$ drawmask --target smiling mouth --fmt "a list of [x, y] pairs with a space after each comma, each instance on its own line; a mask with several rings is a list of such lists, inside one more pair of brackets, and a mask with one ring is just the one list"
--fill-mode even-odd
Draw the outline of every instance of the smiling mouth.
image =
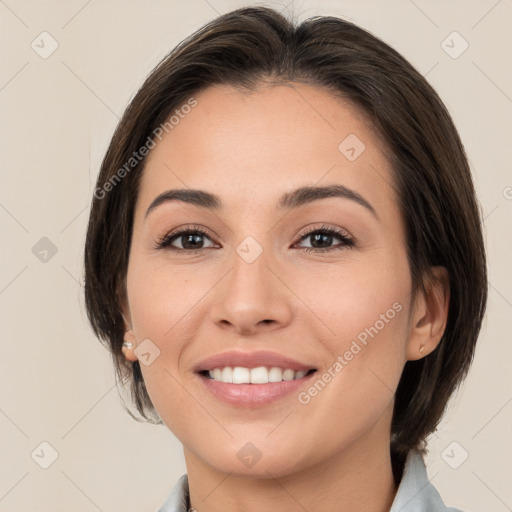
[[301, 371], [285, 370], [275, 367], [260, 367], [252, 369], [241, 367], [226, 367], [226, 368], [211, 370], [204, 370], [197, 373], [207, 379], [222, 383], [231, 384], [269, 384], [301, 379], [306, 377], [317, 371], [315, 368], [308, 371]]

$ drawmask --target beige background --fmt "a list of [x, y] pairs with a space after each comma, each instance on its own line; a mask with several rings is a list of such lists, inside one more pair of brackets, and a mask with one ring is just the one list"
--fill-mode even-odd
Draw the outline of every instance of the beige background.
[[[178, 477], [186, 471], [179, 441], [165, 428], [136, 423], [122, 409], [109, 356], [90, 331], [83, 308], [82, 253], [89, 205], [100, 162], [119, 117], [147, 74], [168, 51], [183, 38], [219, 14], [251, 2], [222, 0], [154, 1], [88, 0], [48, 1], [0, 0], [1, 60], [0, 64], [1, 154], [0, 224], [2, 232], [2, 269], [0, 277], [0, 306], [2, 330], [0, 426], [1, 430], [0, 511], [157, 511]], [[512, 511], [512, 396], [510, 320], [512, 313], [512, 282], [510, 269], [512, 196], [511, 151], [512, 76], [510, 64], [512, 0], [452, 1], [399, 0], [389, 1], [302, 1], [265, 3], [303, 18], [319, 14], [341, 16], [365, 27], [396, 48], [428, 78], [450, 110], [467, 150], [483, 211], [489, 259], [490, 290], [488, 312], [472, 370], [430, 445], [427, 472], [447, 503], [472, 512]], [[456, 59], [447, 54], [441, 42], [456, 30], [470, 46]], [[38, 36], [46, 30], [59, 46], [47, 59], [32, 49], [32, 41], [40, 51], [51, 49], [49, 36]], [[462, 49], [463, 40], [451, 38], [452, 52]], [[46, 470], [39, 465], [51, 462], [52, 448], [59, 456]], [[50, 247], [47, 237], [58, 252], [42, 252]]]

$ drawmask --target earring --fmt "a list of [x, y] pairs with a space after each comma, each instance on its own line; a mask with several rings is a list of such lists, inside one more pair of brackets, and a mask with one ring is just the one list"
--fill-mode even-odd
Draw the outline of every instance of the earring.
[[128, 348], [132, 348], [133, 344], [134, 343], [124, 341], [122, 345], [123, 347]]
[[421, 344], [423, 345], [420, 345], [419, 350], [420, 354], [424, 354], [423, 353], [425, 349], [425, 345]]

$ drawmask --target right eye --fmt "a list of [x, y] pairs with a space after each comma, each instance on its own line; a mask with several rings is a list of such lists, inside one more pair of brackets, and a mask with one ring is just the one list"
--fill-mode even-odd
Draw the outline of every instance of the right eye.
[[[172, 250], [176, 252], [188, 254], [192, 253], [196, 253], [204, 249], [211, 248], [213, 244], [210, 238], [207, 232], [199, 227], [188, 228], [168, 233], [157, 242], [156, 247], [158, 249]], [[212, 244], [207, 247], [201, 247], [204, 243], [204, 239], [209, 240]], [[177, 247], [174, 242], [179, 242]]]

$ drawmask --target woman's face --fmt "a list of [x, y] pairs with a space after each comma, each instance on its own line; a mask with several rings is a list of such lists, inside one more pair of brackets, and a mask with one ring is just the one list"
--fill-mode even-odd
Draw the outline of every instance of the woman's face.
[[[388, 447], [394, 393], [408, 354], [411, 284], [403, 226], [392, 181], [392, 171], [379, 146], [379, 140], [355, 109], [319, 87], [296, 84], [267, 87], [249, 94], [227, 86], [210, 88], [195, 96], [197, 102], [150, 151], [140, 185], [135, 213], [127, 279], [126, 324], [137, 350], [148, 393], [162, 420], [184, 445], [186, 457], [220, 471], [262, 477], [291, 474], [357, 448]], [[288, 364], [252, 358], [260, 350], [291, 359], [317, 372], [283, 384], [229, 384], [209, 380], [198, 372], [204, 359], [234, 351], [250, 357], [236, 372], [243, 380], [253, 366], [284, 367]], [[212, 201], [192, 202], [160, 196], [175, 189], [216, 195], [219, 204], [213, 209]], [[299, 188], [339, 187], [329, 194], [294, 193]], [[222, 360], [209, 366], [228, 367]], [[249, 392], [252, 398], [231, 398]], [[198, 228], [207, 234], [193, 234]]]

